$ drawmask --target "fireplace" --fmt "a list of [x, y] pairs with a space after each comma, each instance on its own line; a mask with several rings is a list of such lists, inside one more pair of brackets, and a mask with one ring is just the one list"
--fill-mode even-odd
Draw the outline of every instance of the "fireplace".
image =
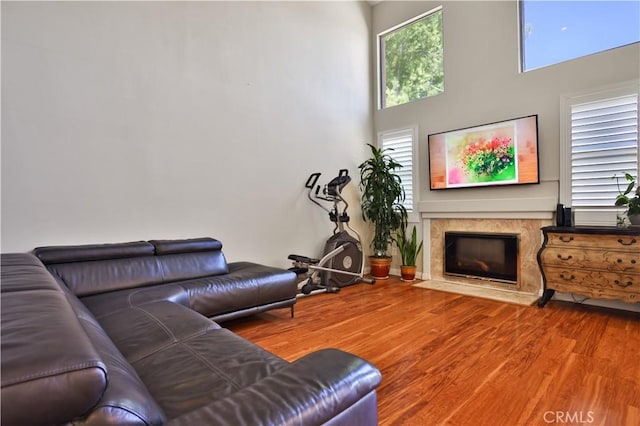
[[444, 275], [485, 280], [516, 285], [518, 281], [518, 250], [519, 236], [515, 234], [491, 233], [459, 232], [445, 232], [444, 245]]
[[[428, 250], [424, 250], [424, 263], [427, 275], [423, 277], [431, 288], [458, 293], [504, 300], [509, 299], [518, 303], [526, 299], [526, 304], [533, 303], [539, 297], [542, 287], [542, 277], [537, 261], [537, 253], [542, 243], [541, 227], [553, 225], [552, 218], [474, 217], [427, 218], [423, 214], [423, 237]], [[517, 236], [517, 248], [508, 252], [516, 255], [517, 282], [504, 282], [484, 277], [474, 277], [466, 271], [459, 275], [445, 273], [445, 235], [448, 233], [466, 234], [475, 237], [479, 235]]]

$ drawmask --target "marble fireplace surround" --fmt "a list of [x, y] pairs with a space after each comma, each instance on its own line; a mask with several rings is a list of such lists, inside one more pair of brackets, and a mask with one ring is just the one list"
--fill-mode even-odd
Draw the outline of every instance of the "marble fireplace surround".
[[[426, 287], [453, 292], [457, 292], [525, 304], [533, 303], [539, 296], [542, 290], [542, 278], [537, 262], [537, 253], [542, 243], [542, 235], [540, 228], [551, 224], [551, 218], [512, 218], [498, 217], [470, 218], [466, 217], [454, 218], [427, 218], [423, 217], [423, 223], [424, 241], [430, 241], [429, 250], [425, 250], [423, 278], [426, 282]], [[519, 238], [519, 260], [518, 279], [516, 284], [503, 283], [479, 279], [444, 275], [444, 233], [450, 231], [484, 233], [497, 233], [516, 234]]]

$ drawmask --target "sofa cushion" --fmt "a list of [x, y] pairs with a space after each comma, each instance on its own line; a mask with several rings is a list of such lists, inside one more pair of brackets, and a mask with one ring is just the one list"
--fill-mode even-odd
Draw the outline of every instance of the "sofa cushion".
[[[85, 331], [103, 360], [108, 370], [108, 382], [105, 392], [97, 406], [83, 419], [83, 423], [90, 425], [162, 425], [166, 419], [164, 413], [150, 394], [134, 369], [125, 358], [98, 321], [81, 301], [66, 288], [62, 286], [61, 288], [68, 300]], [[130, 322], [124, 326], [123, 332], [138, 328], [130, 326], [136, 323]]]
[[225, 275], [206, 277], [180, 282], [180, 285], [188, 292], [191, 308], [207, 316], [212, 316], [268, 304], [285, 300], [295, 300], [297, 291], [296, 274], [290, 271], [248, 262], [234, 262], [229, 264], [229, 273]]
[[241, 389], [287, 365], [288, 363], [237, 336], [189, 308], [171, 302], [161, 301], [132, 306], [97, 317], [109, 337], [132, 365], [169, 418], [177, 416]]
[[[180, 341], [190, 338], [208, 331], [221, 328], [216, 323], [186, 307], [170, 302], [150, 302], [142, 305], [129, 307], [112, 313], [100, 316], [98, 320], [109, 336], [129, 362], [135, 362]], [[136, 327], [130, 327], [133, 323]]]
[[162, 407], [169, 419], [176, 417], [230, 395], [262, 379], [287, 366], [287, 362], [236, 335], [229, 330], [220, 328], [209, 330], [203, 333], [186, 338], [132, 363], [149, 390]]
[[112, 425], [117, 426], [126, 425], [161, 425], [165, 423], [166, 419], [164, 412], [151, 395], [131, 364], [129, 364], [99, 324], [91, 319], [91, 315], [86, 311], [80, 313], [80, 320], [108, 369], [108, 384], [102, 397], [96, 406], [87, 414], [82, 423], [89, 425], [103, 426]]
[[[7, 285], [11, 290], [2, 292], [0, 317], [1, 375], [2, 424], [57, 424], [85, 414], [92, 409], [101, 398], [107, 386], [107, 367], [53, 277], [42, 275], [28, 254], [3, 256], [1, 276], [3, 286]], [[27, 281], [30, 276], [39, 284], [25, 286], [25, 290], [20, 291], [15, 288]]]
[[188, 306], [189, 302], [186, 290], [178, 284], [160, 284], [145, 287], [126, 289], [86, 296], [79, 298], [82, 302], [96, 317], [100, 317], [117, 312], [130, 307], [158, 301], [168, 301]]
[[381, 381], [381, 374], [376, 368], [363, 359], [337, 349], [323, 349], [311, 353], [291, 363], [268, 376], [226, 397], [213, 400], [207, 405], [184, 414], [177, 418], [171, 417], [167, 424], [173, 426], [212, 425], [377, 425], [376, 400], [375, 389]]
[[162, 268], [153, 255], [144, 257], [138, 257], [92, 261], [85, 261], [51, 264], [47, 265], [48, 270], [69, 288], [76, 296], [84, 296], [117, 290], [161, 283], [163, 279]]
[[[68, 288], [61, 286], [62, 290], [80, 322], [107, 367], [108, 375], [108, 384], [100, 401], [81, 422], [88, 425], [162, 425], [166, 419], [163, 411], [153, 399], [132, 366], [128, 362], [113, 342], [95, 317], [87, 308]], [[76, 423], [80, 424], [79, 418]], [[130, 329], [130, 325], [125, 329]]]
[[107, 369], [98, 352], [68, 305], [62, 293], [45, 290], [3, 293], [1, 304], [1, 343], [2, 363], [1, 374], [2, 424], [57, 424], [85, 414], [97, 404], [107, 386]]
[[211, 251], [187, 253], [180, 253], [161, 255], [157, 255], [156, 258], [162, 269], [163, 278], [163, 282], [168, 282], [179, 281], [201, 277], [210, 276], [223, 275], [228, 273], [228, 266], [224, 254], [220, 249], [216, 251]]

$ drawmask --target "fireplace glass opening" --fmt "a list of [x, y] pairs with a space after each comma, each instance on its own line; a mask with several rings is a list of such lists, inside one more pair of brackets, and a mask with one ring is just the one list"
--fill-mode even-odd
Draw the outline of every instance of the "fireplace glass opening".
[[490, 234], [445, 232], [445, 275], [451, 275], [490, 280], [513, 284], [517, 284], [518, 254], [518, 235], [512, 234]]

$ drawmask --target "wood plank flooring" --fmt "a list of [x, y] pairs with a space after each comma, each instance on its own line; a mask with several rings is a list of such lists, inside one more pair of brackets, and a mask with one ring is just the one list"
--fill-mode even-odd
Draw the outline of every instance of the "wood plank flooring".
[[516, 305], [415, 287], [393, 278], [371, 285], [364, 284], [343, 288], [339, 294], [321, 294], [299, 299], [295, 309], [295, 318], [291, 319], [288, 310], [276, 310], [251, 317], [223, 323], [225, 327], [287, 360], [292, 361], [316, 349], [334, 347], [349, 351], [370, 361], [382, 371], [383, 381], [377, 390], [380, 425], [571, 425], [640, 426], [640, 314], [552, 301], [543, 309]]

